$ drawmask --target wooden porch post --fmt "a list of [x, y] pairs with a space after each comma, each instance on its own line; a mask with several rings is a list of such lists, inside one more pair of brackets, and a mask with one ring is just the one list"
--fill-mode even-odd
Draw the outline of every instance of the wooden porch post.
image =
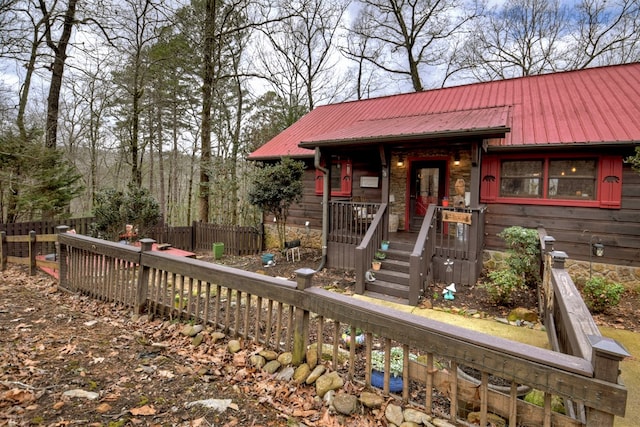
[[[390, 165], [388, 159], [390, 157], [382, 144], [379, 147], [382, 171], [381, 194], [381, 203], [389, 204], [390, 182]], [[382, 237], [383, 241], [388, 239], [388, 228], [389, 210], [388, 210], [383, 219], [382, 228], [383, 228]]]
[[155, 240], [146, 238], [140, 240], [141, 245], [140, 260], [140, 268], [137, 286], [136, 299], [134, 309], [134, 314], [142, 314], [146, 305], [150, 272], [150, 268], [142, 263], [142, 256], [144, 252], [151, 251], [153, 243], [155, 243]]
[[[613, 383], [618, 385], [618, 377], [620, 373], [619, 365], [622, 360], [630, 355], [625, 348], [621, 344], [614, 340], [606, 337], [594, 335], [589, 335], [588, 338], [592, 346], [592, 363], [594, 371], [594, 378]], [[587, 426], [610, 427], [614, 425], [614, 415], [599, 410], [594, 408], [588, 408], [587, 419]]]
[[[298, 366], [304, 362], [309, 339], [309, 312], [296, 306], [295, 313], [295, 321], [293, 337], [292, 362], [293, 366]], [[315, 273], [314, 269], [306, 268], [296, 270], [297, 290], [304, 290], [311, 287], [311, 282]], [[319, 340], [319, 347], [321, 344], [321, 340]]]
[[1, 231], [0, 234], [0, 271], [4, 271], [6, 269], [7, 263], [8, 249], [8, 245], [5, 231]]
[[480, 201], [481, 172], [482, 148], [482, 141], [474, 141], [471, 145], [471, 169], [470, 176], [471, 180], [469, 190], [470, 188], [470, 208], [478, 208]]
[[68, 266], [67, 255], [67, 246], [60, 243], [59, 235], [65, 233], [69, 230], [68, 226], [63, 225], [56, 227], [56, 231], [58, 235], [55, 245], [56, 249], [56, 259], [58, 263], [58, 278], [60, 286], [66, 287], [67, 283]]
[[29, 233], [29, 275], [35, 275], [36, 263], [36, 233], [33, 229]]

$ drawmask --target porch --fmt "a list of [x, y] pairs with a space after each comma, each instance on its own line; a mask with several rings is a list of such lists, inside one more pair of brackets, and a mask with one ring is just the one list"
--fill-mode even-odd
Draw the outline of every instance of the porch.
[[[458, 286], [468, 286], [476, 283], [482, 268], [482, 256], [485, 206], [474, 208], [458, 208], [429, 205], [418, 231], [389, 231], [389, 210], [387, 204], [344, 200], [331, 200], [329, 204], [329, 227], [327, 240], [329, 264], [336, 268], [354, 269], [356, 273], [356, 292], [360, 294], [366, 293], [383, 298], [391, 298], [414, 306], [433, 283], [454, 283]], [[381, 270], [371, 273], [371, 263], [383, 240], [390, 242]]]

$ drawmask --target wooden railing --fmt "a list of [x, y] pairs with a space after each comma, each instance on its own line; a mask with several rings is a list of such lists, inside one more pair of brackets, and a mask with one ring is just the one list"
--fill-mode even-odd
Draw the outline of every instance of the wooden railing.
[[[159, 243], [169, 243], [176, 248], [189, 251], [211, 251], [214, 243], [224, 243], [224, 253], [238, 256], [256, 254], [262, 252], [263, 232], [261, 228], [249, 226], [240, 226], [213, 224], [194, 221], [191, 226], [175, 226], [163, 225], [148, 230], [145, 237], [152, 238]], [[37, 235], [50, 234], [55, 234], [57, 227], [62, 224], [58, 221], [35, 221], [20, 223], [0, 224], [0, 231], [5, 231], [8, 236], [26, 235], [31, 231], [35, 231]], [[80, 234], [91, 235], [91, 223], [95, 221], [93, 217], [66, 219], [63, 224]], [[12, 256], [25, 257], [29, 255], [29, 247], [26, 240], [13, 244], [9, 250]], [[54, 241], [46, 241], [39, 244], [39, 251], [43, 254], [55, 252]]]
[[381, 243], [385, 236], [385, 221], [384, 221], [387, 204], [384, 203], [380, 205], [378, 210], [372, 219], [371, 224], [368, 228], [361, 242], [355, 249], [355, 273], [356, 277], [355, 292], [359, 294], [363, 294], [365, 290], [365, 272], [371, 268], [371, 263], [374, 258], [375, 253], [380, 247]]
[[436, 227], [436, 205], [430, 205], [426, 213], [413, 250], [410, 256], [409, 301], [409, 305], [417, 305], [427, 285], [433, 281], [432, 259], [435, 251]]
[[[612, 426], [614, 416], [624, 416], [628, 391], [616, 381], [618, 364], [611, 362], [608, 352], [595, 346], [592, 360], [518, 343], [435, 321], [311, 286], [314, 270], [300, 268], [295, 282], [239, 270], [216, 264], [149, 251], [153, 240], [144, 240], [140, 249], [78, 235], [61, 234], [59, 238], [60, 286], [75, 292], [81, 292], [106, 301], [118, 301], [136, 312], [200, 322], [268, 348], [292, 351], [296, 365], [302, 361], [309, 344], [315, 343], [318, 359], [329, 356], [331, 369], [354, 382], [371, 385], [371, 353], [374, 348], [384, 349], [388, 354], [392, 346], [403, 347], [405, 356], [401, 398], [421, 406], [426, 413], [433, 413], [434, 408], [442, 408], [449, 419], [455, 420], [468, 414], [464, 411], [479, 410], [481, 425], [485, 425], [489, 412], [508, 419], [509, 426]], [[586, 409], [584, 418], [567, 416], [551, 410], [552, 395], [582, 403]], [[527, 403], [517, 396], [518, 385], [525, 385], [543, 392], [545, 404], [541, 407]], [[364, 331], [365, 345], [361, 347], [351, 346], [346, 350], [340, 349], [342, 333], [349, 330], [353, 337], [358, 329]], [[461, 365], [481, 372], [479, 382], [471, 383], [455, 374]], [[505, 394], [494, 389], [489, 383], [489, 374], [511, 382], [510, 391]], [[384, 381], [384, 392], [389, 390], [388, 372]], [[409, 360], [409, 352], [419, 356], [417, 361]], [[616, 378], [609, 378], [614, 370]]]
[[[554, 250], [553, 245], [555, 239], [547, 234], [545, 228], [539, 227], [538, 232], [540, 240], [542, 263], [542, 282], [539, 292], [540, 313], [542, 313], [549, 341], [555, 351], [579, 357], [590, 362], [593, 367], [595, 378], [614, 383], [618, 382], [619, 362], [630, 355], [625, 348], [612, 339], [603, 337], [573, 281], [564, 266], [568, 256], [565, 252]], [[586, 413], [590, 412], [590, 421], [595, 425], [611, 425], [613, 417], [594, 408], [585, 408], [581, 402], [569, 400], [564, 402], [569, 414], [585, 421]]]
[[[58, 268], [58, 263], [54, 260], [48, 260], [44, 258], [37, 259], [37, 255], [42, 255], [46, 253], [42, 249], [46, 250], [45, 245], [53, 247], [57, 239], [57, 234], [37, 234], [33, 230], [25, 235], [19, 235], [7, 236], [5, 231], [0, 231], [0, 270], [5, 270], [8, 263], [14, 263], [28, 266], [30, 275], [34, 275], [37, 267], [41, 267]], [[9, 244], [19, 244], [27, 247], [26, 256], [19, 256], [11, 255], [9, 248]]]

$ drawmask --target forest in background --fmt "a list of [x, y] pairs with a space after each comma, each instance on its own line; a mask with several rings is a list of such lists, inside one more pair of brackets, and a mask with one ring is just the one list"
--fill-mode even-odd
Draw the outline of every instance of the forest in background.
[[252, 225], [260, 221], [260, 213], [246, 201], [254, 166], [245, 156], [318, 105], [453, 85], [639, 61], [640, 57], [640, 0], [578, 0], [571, 2], [544, 0], [513, 0], [485, 2], [480, 0], [275, 0], [197, 0], [193, 1], [111, 0], [90, 3], [85, 0], [0, 0], [0, 223], [91, 214], [97, 192], [106, 188], [124, 189], [131, 184], [149, 189], [160, 205], [162, 221], [173, 225], [189, 224], [194, 220], [224, 224]]

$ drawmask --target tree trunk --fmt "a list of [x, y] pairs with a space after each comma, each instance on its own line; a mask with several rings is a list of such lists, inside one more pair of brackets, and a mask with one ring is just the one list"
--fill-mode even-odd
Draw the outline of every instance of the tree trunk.
[[[47, 103], [46, 136], [46, 141], [45, 143], [48, 148], [56, 148], [57, 138], [57, 123], [59, 111], [59, 101], [65, 63], [67, 56], [66, 52], [75, 22], [75, 15], [77, 0], [69, 0], [67, 9], [65, 13], [63, 29], [60, 39], [56, 45], [51, 38], [50, 27], [50, 21], [46, 22], [47, 28], [46, 32], [47, 38], [47, 43], [54, 53], [54, 60], [51, 68], [52, 74]], [[40, 0], [40, 7], [44, 16], [48, 15], [47, 9], [44, 0]]]

